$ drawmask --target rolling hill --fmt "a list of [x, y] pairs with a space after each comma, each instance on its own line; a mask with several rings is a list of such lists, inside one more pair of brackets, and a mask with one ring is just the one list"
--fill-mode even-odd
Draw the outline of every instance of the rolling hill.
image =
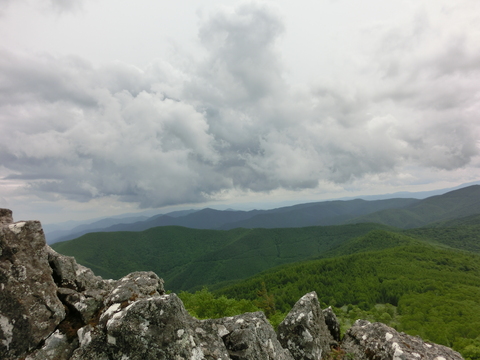
[[401, 199], [393, 199], [369, 201], [357, 199], [345, 201], [330, 201], [301, 204], [268, 210], [258, 210], [244, 211], [226, 210], [222, 211], [208, 208], [196, 211], [175, 212], [163, 215], [157, 215], [141, 221], [122, 223], [118, 222], [112, 225], [94, 228], [96, 223], [76, 228], [61, 236], [57, 236], [50, 241], [47, 234], [48, 243], [60, 242], [77, 238], [87, 233], [98, 232], [141, 231], [160, 226], [181, 226], [196, 229], [211, 229], [228, 230], [240, 227], [247, 228], [276, 228], [299, 227], [341, 224], [350, 219], [384, 209], [401, 208], [415, 203], [420, 200], [399, 198]]
[[422, 200], [407, 198], [399, 198], [367, 201], [362, 199], [328, 201], [307, 203], [267, 210], [256, 210], [246, 211], [226, 210], [222, 211], [210, 209], [178, 211], [162, 215], [158, 215], [145, 219], [132, 217], [127, 219], [106, 219], [90, 224], [82, 225], [67, 231], [46, 233], [48, 244], [77, 238], [87, 233], [97, 232], [140, 231], [160, 226], [180, 226], [197, 229], [213, 229], [228, 230], [240, 227], [245, 228], [286, 228], [348, 224], [371, 222], [378, 223], [405, 229], [419, 227], [438, 222], [480, 213], [480, 185], [474, 185]]
[[370, 222], [374, 222], [405, 229], [421, 227], [432, 223], [460, 218], [476, 214], [480, 214], [480, 185], [473, 185], [461, 189], [452, 191], [442, 195], [430, 197], [412, 204], [400, 209], [395, 209], [391, 208], [360, 216], [354, 219], [348, 221], [349, 223]]
[[190, 290], [206, 285], [211, 286], [220, 282], [240, 280], [275, 266], [304, 260], [318, 256], [338, 247], [350, 239], [364, 235], [375, 229], [389, 229], [383, 225], [375, 224], [358, 224], [356, 225], [276, 229], [247, 229], [239, 228], [227, 231], [219, 230], [194, 229], [172, 226], [152, 228], [141, 232], [125, 232], [91, 233], [74, 240], [52, 244], [55, 250], [66, 255], [74, 256], [79, 263], [91, 268], [96, 274], [104, 277], [117, 279], [133, 271], [150, 270], [155, 272], [165, 279], [165, 288], [175, 291]]
[[344, 245], [344, 249], [353, 254], [286, 265], [262, 273], [233, 285], [217, 290], [216, 294], [231, 298], [256, 300], [264, 288], [268, 293], [269, 298], [274, 300], [276, 310], [285, 313], [292, 307], [298, 297], [310, 291], [316, 291], [323, 306], [335, 306], [335, 313], [345, 321], [368, 317], [372, 321], [380, 321], [412, 335], [418, 335], [425, 339], [451, 347], [461, 352], [466, 358], [475, 359], [480, 347], [480, 255], [444, 249], [398, 234], [386, 235], [383, 231], [375, 231]]

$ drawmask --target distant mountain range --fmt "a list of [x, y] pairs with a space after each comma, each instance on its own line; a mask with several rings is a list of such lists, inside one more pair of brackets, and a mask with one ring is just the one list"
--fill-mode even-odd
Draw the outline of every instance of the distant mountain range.
[[456, 210], [449, 205], [452, 201], [462, 208], [463, 216], [477, 213], [479, 206], [473, 201], [478, 194], [474, 191], [480, 192], [480, 185], [472, 185], [448, 193], [450, 197], [456, 197], [448, 200], [441, 195], [433, 196], [423, 200], [412, 198], [399, 198], [375, 200], [364, 200], [360, 199], [314, 202], [289, 206], [268, 210], [253, 210], [249, 211], [204, 209], [179, 211], [147, 217], [106, 218], [89, 224], [83, 224], [68, 230], [46, 231], [47, 242], [50, 244], [73, 239], [92, 232], [140, 231], [159, 226], [180, 226], [197, 229], [214, 229], [227, 230], [237, 228], [277, 228], [336, 225], [349, 223], [372, 222], [403, 228], [409, 228], [423, 226], [431, 222], [456, 218]]
[[[115, 225], [108, 228], [113, 231], [89, 233], [71, 241], [56, 243], [52, 247], [65, 255], [74, 255], [79, 262], [105, 277], [117, 278], [135, 270], [152, 270], [161, 274], [168, 285], [173, 290], [192, 289], [200, 285], [210, 285], [244, 278], [278, 265], [301, 261], [314, 257], [343, 255], [351, 252], [342, 248], [344, 242], [376, 230], [399, 232], [411, 229], [406, 234], [463, 250], [468, 243], [468, 251], [478, 251], [478, 237], [480, 225], [474, 221], [480, 217], [480, 184], [421, 200], [411, 199], [399, 199], [368, 201], [363, 200], [337, 201], [298, 205], [266, 211], [221, 211], [205, 209], [174, 218], [164, 215], [136, 223]], [[207, 226], [226, 228], [218, 230], [205, 229]], [[262, 227], [254, 225], [265, 219]], [[444, 231], [445, 227], [450, 228], [449, 233]], [[325, 226], [328, 221], [334, 225]]]
[[113, 219], [107, 219], [88, 225], [82, 225], [75, 228], [66, 234], [58, 232], [52, 234], [61, 236], [51, 236], [47, 234], [48, 244], [74, 239], [88, 233], [97, 232], [141, 231], [160, 226], [181, 226], [196, 229], [208, 229], [227, 230], [237, 228], [277, 228], [336, 225], [341, 224], [361, 216], [387, 209], [401, 209], [414, 204], [421, 200], [413, 199], [393, 199], [369, 201], [357, 199], [344, 201], [340, 200], [301, 204], [269, 210], [236, 211], [232, 210], [216, 210], [208, 208], [196, 211], [188, 211], [183, 215], [173, 214], [159, 215], [133, 222], [133, 218], [124, 219], [125, 223], [118, 223], [108, 226], [96, 226], [110, 223]]

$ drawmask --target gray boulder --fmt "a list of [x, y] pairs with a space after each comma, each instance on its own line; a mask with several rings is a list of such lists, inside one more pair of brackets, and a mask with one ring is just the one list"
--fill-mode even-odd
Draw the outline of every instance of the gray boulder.
[[461, 355], [451, 349], [444, 346], [426, 342], [419, 338], [402, 333], [400, 333], [384, 324], [380, 323], [371, 323], [365, 320], [357, 320], [354, 324], [348, 331], [343, 339], [342, 348], [346, 355], [359, 360], [369, 360], [373, 359], [394, 360], [421, 359], [426, 360], [459, 360], [463, 359]]
[[134, 272], [117, 281], [113, 289], [106, 297], [104, 301], [106, 307], [116, 303], [129, 302], [148, 297], [162, 295], [165, 293], [163, 285], [164, 284], [163, 279], [160, 279], [154, 272]]
[[78, 340], [69, 341], [68, 337], [59, 330], [57, 330], [47, 338], [43, 346], [39, 349], [28, 355], [24, 360], [69, 360], [73, 352], [78, 346]]
[[47, 245], [45, 245], [48, 256], [48, 260], [53, 272], [54, 279], [58, 287], [68, 288], [78, 292], [97, 290], [110, 291], [115, 281], [111, 280], [105, 280], [98, 276], [94, 275], [93, 271], [77, 263], [73, 257], [63, 255], [59, 254]]
[[190, 316], [186, 311], [180, 299], [174, 294], [169, 294], [140, 299], [125, 307], [118, 303], [111, 305], [102, 316], [102, 322], [96, 327], [88, 326], [79, 330], [80, 347], [75, 351], [71, 359], [123, 359], [137, 360], [160, 359], [216, 359], [229, 360], [228, 352], [216, 328], [209, 326], [203, 326], [202, 322]]
[[[277, 340], [276, 335], [263, 313], [249, 313], [233, 317], [200, 321], [190, 316], [186, 311], [180, 299], [174, 294], [145, 297], [128, 302], [123, 297], [115, 298], [119, 302], [115, 302], [102, 312], [99, 323], [95, 326], [87, 325], [78, 331], [80, 346], [74, 353], [71, 359], [118, 359], [127, 358], [132, 360], [149, 359], [192, 359], [251, 360], [293, 360], [288, 350], [283, 349]], [[113, 294], [121, 294], [113, 290], [109, 297]]]
[[65, 256], [57, 253], [47, 245], [45, 245], [48, 256], [48, 260], [53, 272], [53, 277], [58, 287], [57, 293], [62, 302], [66, 305], [70, 317], [81, 317], [81, 322], [77, 327], [90, 322], [104, 305], [104, 300], [113, 288], [115, 281], [111, 280], [105, 280], [98, 276], [95, 276], [91, 270], [81, 265], [77, 264], [73, 257]]
[[331, 347], [337, 343], [332, 336], [325, 322], [325, 318], [319, 303], [317, 295], [314, 291], [303, 296], [294, 306], [279, 326], [277, 331], [279, 340], [283, 347], [289, 350], [295, 360], [302, 360], [310, 359], [315, 360], [320, 359], [330, 352]]
[[1, 359], [21, 357], [35, 348], [52, 334], [65, 316], [64, 306], [57, 296], [57, 288], [52, 277], [52, 270], [49, 265], [47, 252], [45, 246], [45, 237], [39, 221], [12, 222], [11, 211], [1, 209], [0, 214], [0, 354]]
[[205, 324], [215, 324], [232, 360], [292, 360], [294, 359], [288, 350], [283, 348], [277, 338], [275, 332], [262, 311], [254, 313], [247, 313], [237, 316], [205, 321]]

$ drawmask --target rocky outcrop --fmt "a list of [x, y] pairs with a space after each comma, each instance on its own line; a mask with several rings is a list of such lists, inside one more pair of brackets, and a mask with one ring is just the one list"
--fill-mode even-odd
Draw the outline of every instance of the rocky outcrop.
[[354, 325], [350, 328], [346, 334], [342, 344], [343, 351], [352, 358], [360, 360], [370, 360], [374, 359], [397, 360], [415, 359], [432, 360], [459, 360], [463, 359], [460, 354], [447, 347], [431, 343], [423, 342], [420, 338], [401, 333], [381, 323], [371, 323], [365, 320], [357, 320]]
[[39, 221], [31, 221], [12, 223], [11, 214], [3, 210], [0, 214], [5, 215], [0, 221], [0, 358], [4, 359], [19, 357], [35, 348], [55, 331], [57, 327], [66, 315], [64, 307], [57, 295], [57, 287], [53, 279], [43, 232]]
[[[262, 312], [251, 313], [219, 319], [198, 320], [188, 314], [179, 298], [174, 294], [165, 294], [162, 279], [152, 272], [134, 272], [117, 281], [100, 279], [89, 269], [77, 264], [74, 258], [58, 254], [46, 245], [41, 225], [38, 221], [13, 222], [11, 211], [0, 208], [0, 359], [53, 360], [146, 360], [151, 359], [182, 360], [297, 360], [338, 358], [338, 353], [356, 359], [433, 359], [437, 360], [462, 359], [459, 354], [443, 346], [425, 343], [421, 339], [402, 334], [382, 324], [357, 321], [340, 343], [339, 323], [330, 307], [322, 311], [316, 293], [305, 294], [295, 305], [275, 333]], [[333, 345], [337, 354], [329, 354]]]
[[293, 307], [278, 328], [278, 338], [283, 347], [289, 350], [295, 360], [310, 360], [321, 359], [323, 355], [328, 354], [332, 346], [337, 345], [332, 336], [326, 324], [324, 314], [322, 310], [316, 293], [312, 292], [303, 296]]
[[275, 332], [262, 311], [253, 313], [248, 313], [241, 315], [214, 320], [207, 320], [205, 324], [213, 323], [220, 330], [219, 334], [227, 348], [229, 359], [236, 360], [292, 360], [294, 359], [288, 350], [283, 348], [277, 338]]

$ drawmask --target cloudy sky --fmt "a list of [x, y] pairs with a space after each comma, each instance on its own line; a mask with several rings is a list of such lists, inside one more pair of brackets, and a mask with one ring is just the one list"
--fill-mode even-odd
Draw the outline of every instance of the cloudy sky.
[[145, 0], [0, 0], [0, 207], [11, 207], [16, 219], [40, 219], [46, 223], [89, 218], [150, 209], [162, 212], [180, 208], [227, 205], [265, 207], [284, 201], [301, 202], [367, 194], [438, 189], [480, 179], [480, 2], [476, 0], [376, 0], [258, 1], [242, 2], [226, 0], [181, 1]]

